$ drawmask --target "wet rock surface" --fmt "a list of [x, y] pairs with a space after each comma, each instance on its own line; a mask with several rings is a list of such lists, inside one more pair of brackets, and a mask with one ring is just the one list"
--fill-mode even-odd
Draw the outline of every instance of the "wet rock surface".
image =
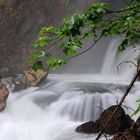
[[3, 111], [6, 106], [6, 101], [9, 94], [9, 92], [4, 83], [0, 80], [0, 111]]
[[[111, 121], [108, 126], [105, 130], [105, 134], [113, 135], [118, 132], [123, 132], [127, 129], [131, 127], [134, 121], [129, 117], [131, 116], [126, 115], [125, 112], [122, 107], [119, 107], [118, 110], [114, 116], [111, 120]], [[104, 128], [106, 123], [115, 109], [116, 109], [117, 105], [113, 105], [115, 106], [112, 106], [102, 112], [98, 120], [95, 121], [97, 122], [88, 122], [81, 125], [76, 128], [76, 131], [82, 133], [97, 133], [103, 128]]]
[[88, 122], [87, 122], [77, 127], [76, 130], [77, 132], [89, 134], [96, 133], [100, 132], [101, 129], [99, 123], [97, 122], [90, 121]]

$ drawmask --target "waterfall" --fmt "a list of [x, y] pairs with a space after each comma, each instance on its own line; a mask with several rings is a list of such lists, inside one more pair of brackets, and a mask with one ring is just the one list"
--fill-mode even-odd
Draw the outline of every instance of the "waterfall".
[[[114, 49], [114, 46], [119, 42], [114, 40], [111, 44], [113, 48], [109, 48], [106, 55], [104, 63], [102, 67], [102, 73], [97, 75], [89, 74], [50, 74], [44, 83], [44, 84], [39, 87], [33, 88], [29, 88], [19, 92], [11, 92], [9, 97], [8, 97], [6, 109], [0, 114], [0, 139], [3, 140], [92, 140], [97, 136], [93, 134], [91, 135], [80, 134], [75, 132], [75, 128], [80, 124], [89, 121], [98, 119], [102, 111], [112, 105], [116, 104], [120, 99], [129, 84], [128, 79], [121, 76], [116, 75], [112, 71], [113, 64], [117, 65], [123, 58], [127, 58], [127, 54], [125, 53], [118, 58], [117, 53], [117, 49]], [[133, 88], [123, 104], [125, 110], [127, 114], [132, 114], [132, 110], [125, 107], [126, 106], [130, 107], [134, 109], [137, 107], [136, 101], [140, 96], [140, 83], [136, 82]], [[126, 75], [130, 75], [131, 71], [127, 67], [123, 67], [120, 74], [126, 73]], [[111, 75], [107, 75], [110, 73], [111, 71]], [[104, 136], [102, 139], [105, 140]], [[110, 63], [107, 62], [110, 61]]]

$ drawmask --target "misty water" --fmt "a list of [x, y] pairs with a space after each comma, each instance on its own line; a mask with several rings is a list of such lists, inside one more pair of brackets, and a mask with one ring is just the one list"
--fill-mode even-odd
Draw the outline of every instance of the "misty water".
[[[128, 58], [132, 60], [134, 59], [136, 55], [134, 49], [129, 49], [125, 52], [119, 55], [116, 48], [118, 41], [115, 40], [110, 43], [110, 46], [106, 53], [102, 66], [100, 70], [99, 69], [100, 73], [96, 74], [50, 74], [44, 83], [39, 87], [30, 88], [19, 92], [11, 92], [8, 98], [7, 102], [7, 106], [5, 110], [0, 114], [0, 140], [94, 140], [96, 136], [95, 134], [90, 135], [82, 134], [75, 132], [75, 128], [79, 125], [87, 121], [95, 121], [100, 115], [103, 110], [112, 105], [118, 102], [125, 91], [136, 70], [137, 69], [129, 64], [124, 64], [120, 67], [118, 72], [116, 69], [117, 65], [122, 61], [128, 59]], [[128, 106], [134, 109], [137, 107], [136, 101], [140, 96], [140, 83], [136, 82], [133, 88], [123, 104], [124, 106]], [[132, 114], [132, 110], [124, 107], [124, 108], [128, 114]]]

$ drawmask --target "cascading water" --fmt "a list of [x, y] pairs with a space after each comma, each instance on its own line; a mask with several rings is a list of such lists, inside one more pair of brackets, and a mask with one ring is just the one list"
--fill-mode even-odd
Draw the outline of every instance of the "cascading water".
[[[27, 89], [20, 92], [11, 93], [7, 101], [7, 106], [4, 112], [0, 113], [0, 139], [3, 140], [94, 140], [97, 135], [88, 135], [82, 134], [75, 132], [75, 128], [80, 124], [86, 121], [95, 120], [98, 118], [103, 109], [105, 109], [110, 106], [117, 103], [120, 99], [122, 95], [127, 87], [129, 83], [127, 79], [118, 76], [100, 75], [72, 75], [68, 74], [64, 75], [60, 74], [51, 74], [47, 79], [41, 87]], [[131, 91], [131, 92], [123, 104], [132, 108], [136, 108], [137, 105], [135, 101], [140, 97], [140, 86], [139, 82], [136, 82], [135, 87]], [[132, 110], [128, 110], [125, 108], [127, 113], [131, 114]], [[126, 67], [127, 73], [131, 74]], [[113, 55], [116, 51], [114, 48], [114, 50]], [[108, 52], [109, 57], [111, 52]], [[114, 61], [117, 59], [115, 56]]]

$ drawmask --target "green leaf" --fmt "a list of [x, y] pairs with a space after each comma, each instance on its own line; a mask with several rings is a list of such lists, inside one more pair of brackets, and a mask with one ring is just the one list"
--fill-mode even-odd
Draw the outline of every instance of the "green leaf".
[[48, 26], [50, 27], [42, 27], [39, 33], [40, 34], [45, 34], [50, 32], [54, 32], [55, 30], [53, 26]]
[[36, 61], [32, 67], [33, 70], [37, 71], [39, 69], [43, 69], [43, 65], [41, 61], [38, 61], [37, 63]]
[[128, 47], [129, 40], [128, 39], [124, 39], [122, 43], [118, 46], [118, 50], [121, 52], [125, 50], [126, 48], [127, 47]]
[[[139, 104], [137, 108], [133, 113], [131, 116], [132, 117], [136, 115], [140, 112], [140, 104]], [[136, 102], [140, 103], [140, 100], [139, 98]]]
[[67, 63], [67, 60], [66, 59], [56, 58], [50, 58], [47, 60], [48, 68], [51, 72], [52, 69], [53, 71], [60, 67], [62, 65]]
[[96, 37], [96, 35], [95, 31], [88, 31], [90, 32], [86, 32], [83, 37], [83, 38], [88, 39], [95, 37]]
[[[64, 53], [64, 57], [76, 55], [78, 52], [82, 47], [82, 42], [86, 39], [92, 38], [94, 43], [97, 39], [103, 37], [112, 37], [123, 36], [125, 37], [118, 47], [118, 50], [121, 51], [125, 50], [128, 46], [136, 46], [136, 43], [139, 43], [140, 35], [140, 4], [137, 2], [140, 0], [133, 0], [133, 2], [129, 4], [132, 6], [122, 8], [117, 11], [112, 10], [112, 9], [108, 3], [95, 3], [88, 8], [84, 12], [75, 14], [69, 17], [64, 19], [62, 24], [59, 26], [55, 27], [51, 26], [42, 28], [39, 33], [38, 38], [33, 45], [34, 48], [41, 47], [39, 48], [46, 47], [48, 43], [52, 44], [54, 43], [50, 41], [54, 41], [61, 40], [58, 44], [63, 52]], [[45, 60], [46, 56], [49, 57], [51, 56], [47, 53], [42, 53], [41, 51], [36, 53], [32, 51], [32, 57], [28, 60], [30, 63], [37, 62], [41, 60], [47, 61]], [[55, 69], [63, 64], [63, 61], [60, 61], [61, 63], [56, 59], [49, 59], [48, 63], [49, 65], [49, 69]]]
[[64, 53], [66, 54], [64, 55], [71, 55], [69, 56], [76, 54], [80, 47], [81, 48], [82, 48], [82, 44], [80, 40], [76, 38], [74, 40], [70, 40], [62, 43], [61, 45], [61, 49], [62, 48]]
[[46, 52], [42, 50], [34, 50], [32, 54], [33, 57], [40, 58], [46, 56]]
[[27, 59], [27, 63], [33, 65], [37, 60], [38, 62], [38, 58], [36, 57], [31, 56], [31, 57]]

